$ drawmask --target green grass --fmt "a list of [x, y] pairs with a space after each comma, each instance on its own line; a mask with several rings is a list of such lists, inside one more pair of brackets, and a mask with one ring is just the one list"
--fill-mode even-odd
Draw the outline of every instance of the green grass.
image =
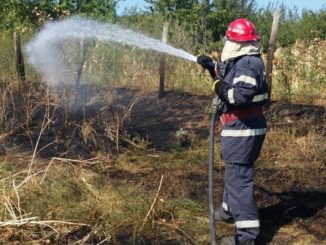
[[[41, 183], [43, 173], [34, 177], [16, 192], [13, 187], [13, 179], [17, 185], [25, 178], [26, 172], [15, 174], [28, 168], [29, 161], [23, 159], [17, 154], [17, 162], [4, 161], [0, 162], [0, 217], [4, 221], [13, 219], [5, 208], [6, 199], [11, 203], [17, 216], [20, 207], [23, 215], [27, 217], [37, 216], [39, 220], [57, 220], [89, 224], [90, 228], [85, 232], [85, 236], [90, 232], [90, 239], [99, 242], [105, 238], [111, 244], [158, 244], [165, 242], [179, 240], [182, 245], [193, 241], [206, 244], [209, 240], [206, 190], [207, 164], [207, 139], [191, 138], [188, 147], [182, 147], [179, 141], [175, 143], [170, 151], [160, 152], [144, 147], [143, 150], [133, 148], [121, 149], [120, 154], [115, 155], [99, 152], [99, 163], [86, 165], [63, 162], [57, 162], [51, 166], [47, 173], [45, 180]], [[106, 85], [110, 83], [117, 85], [139, 86], [146, 91], [157, 90], [158, 80], [158, 65], [159, 55], [150, 56], [137, 50], [130, 50], [120, 53], [116, 49], [111, 57], [111, 49], [101, 44], [94, 48], [93, 59], [86, 64], [85, 77], [95, 84]], [[258, 162], [260, 170], [288, 168], [288, 180], [294, 182], [304, 177], [293, 170], [311, 167], [318, 167], [325, 162], [325, 140], [323, 136], [314, 132], [303, 134], [293, 127], [289, 129], [269, 129], [261, 157]], [[203, 75], [202, 70], [194, 64], [168, 57], [167, 84], [168, 89], [196, 91], [201, 93], [209, 91], [210, 79], [208, 74]], [[13, 53], [10, 36], [0, 35], [0, 79], [11, 85], [1, 90], [15, 94], [32, 96], [38, 103], [42, 103], [43, 95], [38, 89], [28, 89], [29, 84], [17, 85], [13, 63]], [[16, 240], [31, 241], [41, 228], [43, 237], [49, 236], [53, 242], [61, 243], [65, 241], [67, 234], [79, 231], [79, 228], [61, 225], [54, 226], [59, 232], [52, 235], [47, 228], [38, 226], [34, 229], [27, 225], [26, 227], [13, 227], [2, 231], [15, 233]], [[308, 95], [320, 95], [321, 91], [325, 90], [324, 77], [313, 70], [305, 74], [302, 69], [296, 73], [302, 84], [297, 93], [302, 93], [307, 83], [313, 85], [313, 90], [307, 90]], [[277, 76], [274, 89], [274, 95], [287, 99], [293, 91], [292, 84], [285, 81], [286, 77]], [[219, 182], [222, 177], [222, 164], [219, 154], [219, 143], [216, 141], [216, 178]], [[2, 112], [1, 121], [5, 128], [16, 128], [27, 121], [8, 121]], [[152, 211], [146, 219], [147, 214], [156, 196], [159, 180], [164, 175], [162, 188]], [[233, 226], [219, 226], [219, 236], [232, 234]], [[45, 170], [49, 159], [39, 159], [42, 163], [36, 165], [34, 171]], [[19, 114], [27, 118], [33, 108], [26, 105]], [[32, 81], [39, 79], [35, 71], [28, 68], [28, 76]], [[288, 63], [287, 69], [295, 70], [296, 63]], [[9, 105], [3, 102], [1, 111]], [[293, 57], [287, 62], [296, 62]], [[259, 183], [264, 183], [265, 179], [259, 179]], [[36, 96], [37, 90], [42, 96]], [[146, 75], [139, 79], [138, 75]], [[102, 64], [97, 66], [97, 60]], [[222, 189], [220, 184], [217, 191]], [[291, 55], [289, 51], [285, 54]]]
[[[202, 198], [188, 196], [191, 190], [197, 192], [203, 183], [206, 190], [206, 184], [196, 177], [206, 179], [207, 158], [207, 141], [197, 139], [190, 149], [185, 149], [177, 153], [171, 152], [156, 152], [157, 156], [153, 157], [153, 152], [144, 150], [125, 151], [117, 156], [102, 160], [94, 166], [82, 166], [61, 162], [52, 165], [48, 171], [43, 183], [41, 183], [42, 174], [33, 178], [19, 189], [20, 205], [23, 215], [30, 217], [36, 216], [41, 220], [57, 220], [88, 224], [91, 228], [87, 231], [96, 242], [105, 239], [113, 244], [141, 244], [147, 242], [158, 244], [163, 241], [178, 240], [182, 243], [188, 244], [194, 241], [201, 243], [207, 243], [209, 239], [206, 193], [199, 193]], [[315, 157], [320, 158], [313, 164], [326, 160], [322, 154], [323, 148], [313, 146], [315, 141], [319, 139], [318, 135], [299, 136], [287, 131], [272, 131], [266, 140], [262, 156], [258, 163], [260, 171], [264, 169], [277, 168], [290, 155], [283, 155], [286, 152], [299, 150], [288, 142], [298, 142], [301, 150], [314, 151]], [[1, 202], [5, 196], [10, 198], [12, 204], [18, 206], [18, 199], [12, 187], [13, 177], [1, 182]], [[22, 164], [13, 164], [2, 162], [0, 166], [1, 179], [18, 171], [17, 167]], [[76, 227], [59, 227], [60, 233], [55, 236], [51, 236], [52, 241], [62, 242], [67, 233], [74, 231]], [[218, 224], [218, 231], [219, 236], [232, 234], [234, 226]], [[156, 196], [160, 175], [164, 175], [162, 187], [153, 209], [149, 216], [145, 219]], [[287, 174], [289, 183], [303, 177], [296, 172], [292, 160], [292, 170]], [[19, 239], [27, 240], [35, 234], [33, 229], [28, 229], [23, 232]], [[294, 157], [297, 163], [307, 161], [304, 154], [299, 153]], [[4, 221], [12, 218], [4, 209], [0, 209], [0, 215]], [[13, 178], [17, 180], [23, 180], [24, 174]], [[44, 169], [46, 165], [37, 165], [37, 168]], [[217, 155], [216, 165], [220, 166], [220, 161]], [[48, 234], [46, 229], [42, 227], [44, 235]], [[265, 182], [260, 176], [259, 182]], [[268, 152], [273, 152], [272, 158]], [[274, 134], [278, 134], [277, 140]]]

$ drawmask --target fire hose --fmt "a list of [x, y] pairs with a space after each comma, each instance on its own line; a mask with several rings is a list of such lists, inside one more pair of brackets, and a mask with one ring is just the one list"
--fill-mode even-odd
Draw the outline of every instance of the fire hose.
[[[208, 159], [208, 196], [209, 216], [210, 232], [211, 244], [216, 245], [216, 226], [215, 222], [214, 199], [214, 148], [215, 128], [216, 122], [221, 114], [221, 109], [222, 103], [220, 99], [215, 92], [212, 100], [212, 104], [211, 119], [209, 133]], [[214, 62], [211, 58], [205, 55], [203, 55], [198, 57], [197, 62], [203, 66], [203, 68], [207, 69], [215, 82], [222, 78], [225, 73], [225, 65]]]
[[215, 129], [215, 125], [217, 120], [219, 116], [219, 107], [221, 103], [220, 98], [216, 95], [215, 94], [212, 100], [212, 106], [211, 119], [209, 133], [209, 140], [208, 161], [208, 194], [209, 212], [210, 234], [211, 239], [211, 243], [212, 245], [216, 245], [216, 227], [215, 220], [214, 199], [214, 149]]

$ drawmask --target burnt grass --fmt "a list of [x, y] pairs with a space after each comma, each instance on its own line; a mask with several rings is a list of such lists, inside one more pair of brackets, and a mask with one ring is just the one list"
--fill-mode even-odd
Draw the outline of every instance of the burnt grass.
[[[47, 161], [53, 157], [62, 157], [74, 159], [90, 159], [100, 152], [114, 157], [122, 153], [127, 155], [131, 163], [138, 164], [137, 155], [173, 154], [177, 156], [193, 149], [193, 141], [205, 141], [208, 136], [210, 101], [210, 96], [193, 94], [184, 92], [169, 92], [159, 101], [156, 93], [145, 93], [135, 89], [116, 88], [111, 90], [85, 88], [80, 88], [83, 95], [83, 106], [77, 106], [71, 111], [62, 106], [41, 106], [34, 110], [30, 122], [13, 129], [2, 139], [1, 154], [4, 159], [9, 153], [13, 159], [22, 152], [31, 152], [39, 139], [37, 158]], [[255, 194], [261, 220], [261, 235], [258, 244], [297, 244], [294, 235], [281, 229], [295, 223], [295, 229], [300, 229], [313, 236], [317, 244], [322, 244], [326, 239], [325, 231], [326, 223], [326, 205], [325, 161], [318, 164], [314, 163], [309, 167], [300, 167], [300, 162], [291, 167], [290, 163], [283, 167], [269, 167], [268, 157], [258, 161], [257, 165]], [[163, 173], [165, 178], [159, 195], [165, 199], [182, 197], [205, 203], [207, 202], [207, 179], [206, 158], [194, 160], [202, 163], [171, 166], [159, 160], [147, 169], [140, 172], [132, 172], [112, 166], [101, 174], [110, 177], [109, 186], [138, 186], [142, 193], [152, 193], [157, 187], [157, 181]], [[303, 137], [313, 132], [326, 137], [325, 116], [325, 107], [313, 105], [298, 104], [282, 101], [274, 101], [265, 112], [268, 121], [269, 129], [290, 132], [299, 137]], [[193, 244], [195, 241], [184, 238], [181, 233], [178, 239], [167, 239], [163, 234], [152, 237], [148, 234], [138, 238], [137, 244]], [[81, 228], [70, 232], [54, 243], [59, 244], [69, 244], [79, 240], [90, 232], [89, 228]], [[222, 192], [223, 168], [216, 167], [215, 195], [217, 208]], [[119, 244], [129, 244], [133, 235], [125, 230], [115, 236], [115, 242]], [[39, 138], [39, 134], [46, 111], [51, 117], [51, 121]], [[98, 244], [102, 239], [93, 237], [88, 239], [84, 244]], [[24, 240], [18, 236], [8, 237], [8, 243], [17, 241], [23, 244]], [[83, 125], [87, 121], [90, 128], [88, 135], [82, 132]], [[180, 138], [175, 135], [181, 128], [186, 134]], [[117, 130], [120, 136], [117, 150], [117, 139], [112, 138]], [[114, 95], [107, 103], [104, 98], [108, 94]], [[146, 145], [140, 145], [141, 139], [145, 139]], [[309, 157], [303, 165], [309, 166]], [[107, 133], [108, 128], [112, 129], [111, 135]], [[224, 225], [217, 223], [218, 230]], [[141, 146], [135, 148], [130, 142]], [[217, 125], [216, 134], [220, 129]], [[96, 97], [100, 98], [90, 103]], [[229, 231], [234, 231], [232, 226]], [[124, 118], [123, 122], [118, 120]]]

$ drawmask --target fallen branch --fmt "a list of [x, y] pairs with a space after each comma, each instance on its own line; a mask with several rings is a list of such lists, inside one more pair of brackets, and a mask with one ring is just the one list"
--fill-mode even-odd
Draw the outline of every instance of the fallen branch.
[[36, 217], [30, 217], [28, 218], [17, 219], [6, 221], [0, 222], [0, 227], [9, 226], [20, 226], [28, 223], [33, 222], [38, 218]]
[[38, 217], [27, 217], [29, 218], [25, 218], [14, 220], [12, 220], [0, 222], [0, 227], [9, 226], [18, 226], [30, 224], [37, 225], [41, 225], [48, 226], [51, 224], [58, 224], [76, 226], [86, 226], [90, 227], [90, 225], [83, 223], [77, 223], [64, 221], [54, 220], [42, 220], [38, 221], [37, 218]]
[[143, 226], [144, 227], [147, 220], [149, 216], [153, 210], [156, 203], [157, 203], [157, 199], [158, 199], [161, 187], [163, 181], [164, 175], [162, 175], [161, 178], [158, 189], [157, 188], [156, 195], [150, 208], [143, 222], [142, 228], [143, 230]]
[[91, 164], [96, 164], [100, 162], [96, 161], [97, 159], [98, 158], [93, 158], [85, 160], [80, 160], [64, 158], [53, 157], [49, 163], [47, 167], [44, 171], [44, 174], [40, 183], [41, 184], [43, 183], [47, 173], [50, 167], [54, 161], [58, 161], [72, 163], [79, 163], [86, 164], [84, 163]]
[[4, 178], [0, 180], [0, 182], [3, 182], [9, 179], [21, 174], [27, 172], [27, 170], [24, 170], [19, 172]]
[[45, 171], [43, 170], [40, 171], [35, 173], [31, 175], [30, 174], [17, 186], [15, 187], [18, 189], [21, 187], [32, 178], [37, 175]]
[[86, 163], [95, 164], [100, 162], [94, 160], [97, 160], [97, 158], [93, 158], [84, 160], [78, 160], [74, 159], [62, 158], [55, 157], [51, 159], [55, 161], [69, 162], [76, 163], [80, 163], [84, 164]]
[[[38, 146], [39, 144], [44, 131], [45, 131], [48, 126], [52, 121], [49, 117], [47, 119], [46, 117], [46, 113], [43, 118], [43, 119], [40, 131], [34, 149], [32, 156], [32, 158], [29, 166], [28, 173], [26, 179], [29, 177], [32, 171], [33, 164], [38, 150]], [[46, 112], [48, 112], [48, 107], [47, 110]], [[24, 181], [23, 182], [24, 184]]]
[[100, 242], [95, 245], [97, 245], [104, 244], [102, 243], [107, 242], [107, 239], [105, 239]]
[[20, 205], [20, 197], [18, 192], [18, 188], [16, 187], [15, 180], [11, 181], [13, 182], [13, 187], [16, 195], [17, 201], [17, 209], [19, 213], [20, 217], [21, 220], [22, 218], [22, 213]]
[[143, 149], [144, 151], [145, 147], [141, 145], [136, 143], [132, 140], [131, 140], [126, 137], [124, 137], [123, 140], [128, 143], [134, 147], [138, 149]]

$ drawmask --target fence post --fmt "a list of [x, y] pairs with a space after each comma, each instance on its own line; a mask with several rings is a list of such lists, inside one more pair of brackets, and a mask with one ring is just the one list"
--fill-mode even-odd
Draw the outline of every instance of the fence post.
[[22, 55], [21, 46], [20, 37], [19, 33], [15, 32], [14, 33], [14, 45], [16, 60], [16, 70], [18, 77], [21, 81], [25, 81], [25, 70], [23, 54]]
[[85, 41], [85, 37], [82, 37], [80, 40], [79, 44], [80, 58], [80, 64], [77, 71], [76, 80], [76, 86], [77, 90], [79, 88], [82, 75], [84, 65], [86, 60], [86, 56], [87, 48]]
[[[159, 98], [161, 98], [163, 97], [165, 93], [164, 89], [165, 83], [165, 71], [166, 63], [165, 54], [161, 54], [160, 59], [160, 63], [159, 72], [160, 76], [159, 93]], [[162, 42], [165, 43], [167, 43], [168, 39], [168, 28], [169, 24], [168, 22], [164, 22], [162, 38]]]
[[267, 66], [266, 68], [267, 72], [268, 92], [268, 101], [270, 102], [272, 90], [272, 79], [273, 61], [275, 49], [275, 46], [277, 35], [280, 19], [281, 15], [281, 11], [280, 10], [276, 10], [278, 11], [274, 12], [273, 19], [271, 34], [269, 42], [269, 47], [267, 57]]

